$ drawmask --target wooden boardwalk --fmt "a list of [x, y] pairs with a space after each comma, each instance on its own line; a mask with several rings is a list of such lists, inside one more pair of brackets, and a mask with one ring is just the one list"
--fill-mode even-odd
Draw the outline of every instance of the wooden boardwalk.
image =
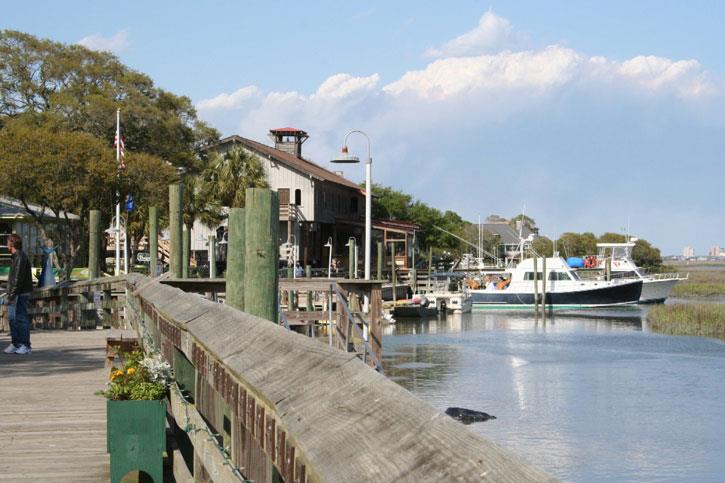
[[[107, 372], [104, 368], [106, 330], [84, 331], [32, 331], [31, 336], [33, 351], [31, 355], [0, 354], [0, 481], [59, 481], [76, 482], [87, 481], [100, 482], [109, 480], [109, 457], [106, 451], [106, 424], [105, 399], [93, 394], [104, 386]], [[0, 333], [0, 350], [9, 345], [9, 334]]]

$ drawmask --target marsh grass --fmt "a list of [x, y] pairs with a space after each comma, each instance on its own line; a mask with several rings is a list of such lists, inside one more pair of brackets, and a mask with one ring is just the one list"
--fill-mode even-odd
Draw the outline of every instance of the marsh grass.
[[677, 267], [681, 274], [688, 274], [689, 278], [677, 284], [673, 290], [672, 295], [676, 297], [704, 297], [725, 295], [725, 266], [719, 266], [723, 269], [705, 269], [701, 266], [687, 266], [683, 265]]
[[647, 320], [651, 329], [657, 332], [672, 335], [684, 335], [710, 337], [725, 339], [725, 305], [719, 304], [674, 304], [672, 305], [660, 305], [652, 307], [647, 316]]

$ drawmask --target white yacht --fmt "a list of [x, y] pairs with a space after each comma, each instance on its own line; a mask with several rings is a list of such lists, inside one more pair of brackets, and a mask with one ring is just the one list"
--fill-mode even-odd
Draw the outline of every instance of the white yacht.
[[638, 302], [642, 303], [662, 303], [668, 298], [676, 284], [688, 277], [682, 277], [677, 273], [655, 274], [648, 274], [645, 269], [638, 267], [632, 259], [632, 250], [637, 239], [632, 237], [629, 242], [619, 243], [597, 243], [598, 254], [593, 262], [594, 268], [605, 270], [607, 259], [611, 258], [611, 270], [612, 278], [627, 279], [638, 279], [643, 281], [642, 293]]
[[489, 283], [487, 288], [470, 290], [474, 310], [479, 309], [491, 309], [520, 310], [533, 308], [535, 291], [541, 296], [542, 286], [542, 278], [546, 276], [546, 293], [544, 303], [547, 309], [574, 309], [619, 306], [638, 303], [642, 289], [642, 280], [627, 279], [599, 280], [582, 280], [561, 257], [546, 258], [546, 274], [542, 271], [543, 259], [538, 259], [537, 291], [534, 285], [534, 258], [523, 259], [515, 268], [508, 269], [497, 283]]

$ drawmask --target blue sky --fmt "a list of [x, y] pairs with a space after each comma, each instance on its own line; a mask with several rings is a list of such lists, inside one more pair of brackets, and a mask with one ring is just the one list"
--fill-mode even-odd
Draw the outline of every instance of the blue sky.
[[[363, 129], [373, 138], [373, 180], [400, 189], [439, 209], [453, 209], [469, 220], [493, 213], [509, 216], [525, 209], [551, 238], [565, 231], [621, 231], [629, 219], [632, 232], [653, 242], [667, 254], [680, 253], [686, 244], [704, 254], [711, 245], [725, 245], [721, 160], [725, 145], [725, 58], [721, 55], [725, 6], [720, 2], [543, 2], [416, 1], [282, 3], [278, 2], [123, 2], [113, 8], [102, 2], [36, 2], [4, 10], [0, 25], [56, 40], [115, 52], [124, 63], [151, 76], [158, 85], [193, 99], [201, 117], [228, 135], [233, 133], [264, 141], [269, 127], [296, 126], [311, 134], [303, 153], [324, 166], [336, 153], [347, 129]], [[346, 167], [346, 175], [357, 181], [363, 177], [362, 167]], [[362, 139], [351, 138], [351, 149], [364, 156]]]

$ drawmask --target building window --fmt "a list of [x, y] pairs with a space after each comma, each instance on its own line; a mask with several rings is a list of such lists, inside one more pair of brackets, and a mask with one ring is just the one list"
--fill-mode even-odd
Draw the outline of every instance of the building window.
[[353, 213], [357, 213], [358, 211], [358, 198], [356, 197], [352, 197], [351, 200], [351, 205], [350, 205], [352, 214]]
[[295, 189], [295, 205], [300, 206], [302, 203], [302, 196], [301, 189]]

